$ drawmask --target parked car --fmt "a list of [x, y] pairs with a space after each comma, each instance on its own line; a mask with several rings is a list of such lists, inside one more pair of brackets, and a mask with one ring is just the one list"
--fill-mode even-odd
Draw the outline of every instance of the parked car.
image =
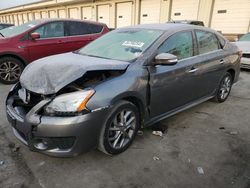
[[109, 31], [106, 25], [101, 23], [86, 21], [67, 19], [43, 19], [29, 22], [19, 26], [7, 28], [0, 31], [0, 54], [0, 82], [7, 84], [12, 84], [17, 82], [25, 66], [29, 63], [40, 58], [47, 56], [68, 52], [76, 50], [84, 46]]
[[68, 156], [74, 156], [80, 153], [85, 152], [94, 147], [98, 147], [103, 152], [112, 155], [118, 154], [124, 151], [132, 144], [138, 129], [149, 126], [161, 120], [212, 98], [219, 103], [224, 101], [228, 98], [232, 85], [238, 80], [240, 71], [240, 53], [238, 48], [229, 42], [220, 34], [210, 29], [186, 24], [154, 24], [150, 25], [141, 25], [114, 30], [94, 41], [78, 51], [47, 57], [36, 61], [28, 65], [20, 77], [20, 81], [11, 90], [6, 101], [7, 117], [13, 128], [15, 136], [34, 151], [38, 151], [50, 155], [63, 157]]
[[241, 68], [248, 69], [250, 69], [250, 33], [248, 33], [246, 34], [239, 38], [240, 39], [236, 42], [235, 43], [242, 52], [241, 64]]
[[0, 30], [13, 26], [15, 25], [12, 24], [0, 23]]
[[173, 20], [168, 22], [169, 23], [177, 23], [188, 24], [201, 26], [205, 26], [203, 21], [191, 20]]

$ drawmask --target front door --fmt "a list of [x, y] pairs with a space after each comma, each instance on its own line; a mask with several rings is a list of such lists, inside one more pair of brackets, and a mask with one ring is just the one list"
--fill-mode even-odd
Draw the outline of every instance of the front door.
[[199, 82], [199, 63], [194, 55], [195, 52], [194, 49], [193, 35], [191, 31], [186, 31], [177, 33], [168, 38], [158, 49], [158, 54], [163, 53], [169, 53], [177, 56], [179, 61], [176, 65], [161, 65], [153, 66], [149, 67], [150, 77], [151, 99], [150, 104], [151, 118], [163, 115], [182, 106], [191, 102], [196, 99], [200, 97]]
[[54, 22], [46, 24], [31, 32], [34, 33], [39, 33], [40, 35], [40, 39], [33, 40], [29, 40], [27, 47], [28, 47], [29, 55], [29, 61], [31, 62], [37, 59], [45, 57], [51, 55], [67, 52], [67, 50], [65, 46], [66, 38], [64, 32], [64, 22], [58, 21], [60, 22]]

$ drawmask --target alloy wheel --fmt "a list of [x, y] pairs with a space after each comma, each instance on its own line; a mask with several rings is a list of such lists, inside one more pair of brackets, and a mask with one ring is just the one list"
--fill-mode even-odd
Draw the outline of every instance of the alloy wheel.
[[135, 132], [136, 126], [136, 116], [134, 112], [130, 110], [122, 110], [115, 116], [109, 128], [108, 139], [109, 144], [112, 148], [116, 149], [120, 149], [124, 147], [129, 143], [133, 136]]
[[226, 76], [223, 81], [219, 92], [220, 98], [223, 100], [227, 98], [230, 92], [231, 87], [232, 83], [231, 77], [230, 76]]
[[18, 79], [20, 77], [21, 73], [21, 67], [16, 63], [12, 61], [7, 61], [3, 63], [0, 66], [0, 76], [2, 80], [9, 81], [14, 81]]

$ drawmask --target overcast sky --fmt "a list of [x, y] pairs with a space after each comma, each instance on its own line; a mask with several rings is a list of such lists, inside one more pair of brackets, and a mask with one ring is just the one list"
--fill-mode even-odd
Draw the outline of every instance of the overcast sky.
[[41, 1], [43, 0], [0, 0], [0, 9], [4, 9], [8, 8], [22, 5], [31, 3]]

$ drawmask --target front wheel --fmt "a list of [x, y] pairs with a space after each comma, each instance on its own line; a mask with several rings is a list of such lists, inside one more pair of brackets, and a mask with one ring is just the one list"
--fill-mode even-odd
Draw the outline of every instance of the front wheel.
[[220, 84], [215, 97], [214, 98], [215, 101], [221, 103], [225, 101], [228, 97], [230, 93], [232, 86], [233, 82], [232, 75], [230, 73], [226, 73], [221, 80]]
[[132, 143], [135, 137], [139, 127], [139, 113], [137, 108], [133, 103], [126, 101], [121, 101], [116, 104], [110, 114], [106, 123], [102, 129], [99, 139], [99, 150], [100, 150], [105, 153], [111, 155], [113, 155], [121, 153], [127, 149]]
[[0, 59], [0, 82], [6, 84], [12, 84], [16, 83], [19, 79], [22, 72], [24, 68], [24, 67], [21, 61], [15, 58], [11, 57], [4, 57]]

